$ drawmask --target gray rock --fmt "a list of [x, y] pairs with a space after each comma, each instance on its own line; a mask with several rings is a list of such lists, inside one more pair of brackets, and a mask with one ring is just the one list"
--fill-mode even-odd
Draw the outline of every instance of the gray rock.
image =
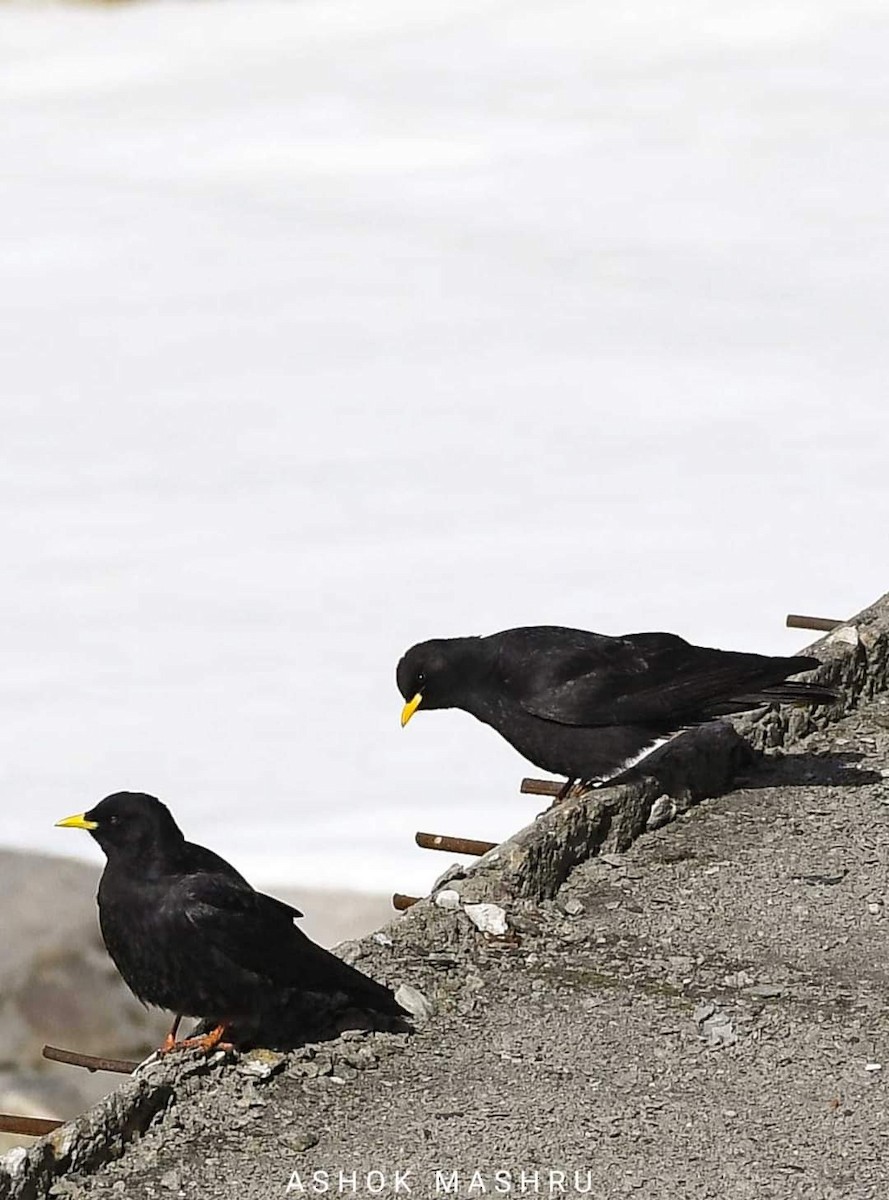
[[291, 1153], [302, 1154], [319, 1144], [320, 1137], [317, 1133], [307, 1130], [289, 1131], [285, 1130], [279, 1136], [279, 1140], [283, 1148]]
[[427, 1020], [433, 1015], [435, 1005], [419, 989], [407, 984], [401, 984], [395, 992], [395, 1000], [417, 1020], [421, 1022]]
[[491, 903], [464, 904], [464, 912], [476, 928], [482, 932], [495, 936], [504, 936], [508, 931], [508, 926], [506, 914], [503, 908]]

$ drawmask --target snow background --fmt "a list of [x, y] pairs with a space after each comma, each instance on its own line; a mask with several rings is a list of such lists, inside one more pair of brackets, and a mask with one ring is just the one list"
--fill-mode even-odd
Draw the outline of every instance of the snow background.
[[259, 883], [423, 890], [451, 860], [413, 847], [415, 829], [500, 840], [542, 806], [516, 789], [528, 767], [492, 732], [461, 713], [421, 713], [402, 733], [393, 674], [398, 655], [417, 639], [558, 622], [612, 633], [657, 628], [728, 648], [791, 653], [810, 639], [782, 627], [788, 610], [847, 617], [888, 589], [887, 196], [889, 14], [883, 4], [845, 0], [603, 3], [513, 0], [188, 2], [92, 7], [0, 6], [0, 554], [0, 843], [100, 858], [98, 849], [51, 824], [122, 787], [164, 797], [189, 835], [225, 854]]

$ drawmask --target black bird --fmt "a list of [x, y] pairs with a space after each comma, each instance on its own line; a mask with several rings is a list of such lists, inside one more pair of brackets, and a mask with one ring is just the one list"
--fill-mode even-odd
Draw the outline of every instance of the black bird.
[[[107, 950], [128, 987], [142, 1003], [170, 1010], [178, 1015], [162, 1049], [193, 1045], [209, 1050], [220, 1043], [229, 1029], [261, 1029], [265, 1016], [305, 1001], [306, 993], [342, 997], [355, 1006], [392, 1017], [405, 1014], [390, 991], [310, 940], [293, 922], [303, 914], [283, 902], [257, 891], [228, 863], [209, 849], [187, 842], [167, 807], [153, 796], [120, 791], [105, 798], [90, 811], [58, 822], [59, 826], [89, 830], [108, 858], [97, 892], [100, 927]], [[182, 1014], [202, 1018], [213, 1030], [204, 1037], [176, 1042], [175, 1037]]]
[[399, 661], [395, 678], [405, 703], [400, 721], [404, 727], [421, 705], [425, 709], [461, 708], [495, 729], [524, 757], [545, 771], [569, 777], [561, 796], [575, 780], [600, 784], [632, 766], [674, 734], [694, 725], [770, 703], [816, 704], [834, 702], [837, 693], [819, 684], [785, 681], [788, 677], [820, 666], [813, 657], [775, 657], [698, 647], [670, 633], [650, 632], [614, 637], [558, 626], [534, 626], [508, 630], [488, 636], [431, 640], [415, 645]]

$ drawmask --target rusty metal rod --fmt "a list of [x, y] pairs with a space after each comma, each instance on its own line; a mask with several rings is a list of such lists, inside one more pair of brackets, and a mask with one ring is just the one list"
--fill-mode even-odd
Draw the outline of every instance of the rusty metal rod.
[[418, 902], [421, 898], [403, 894], [395, 893], [392, 897], [393, 908], [399, 911], [404, 911]]
[[56, 1120], [26, 1117], [0, 1113], [0, 1133], [6, 1133], [39, 1137], [50, 1133], [61, 1126], [64, 1122]]
[[131, 1074], [139, 1064], [133, 1061], [92, 1056], [47, 1045], [43, 1045], [42, 1056], [49, 1060], [85, 1068], [92, 1073], [100, 1071], [124, 1074]]
[[520, 790], [522, 794], [552, 797], [557, 797], [564, 787], [564, 783], [554, 780], [543, 780], [531, 778], [525, 778], [521, 781]]
[[789, 614], [786, 618], [786, 627], [791, 628], [796, 628], [820, 631], [830, 631], [844, 623], [840, 620], [795, 614]]
[[422, 848], [469, 855], [480, 856], [495, 848], [498, 843], [418, 832], [415, 836], [416, 844]]

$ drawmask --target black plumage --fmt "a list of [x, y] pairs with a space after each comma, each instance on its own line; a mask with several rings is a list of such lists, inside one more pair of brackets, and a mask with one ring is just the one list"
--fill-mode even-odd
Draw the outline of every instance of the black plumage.
[[283, 902], [255, 890], [230, 864], [207, 848], [187, 842], [167, 807], [151, 795], [122, 792], [108, 796], [90, 811], [59, 824], [88, 829], [108, 858], [97, 894], [100, 927], [107, 950], [128, 987], [143, 1003], [203, 1019], [206, 1025], [260, 1036], [267, 1018], [279, 1025], [288, 1008], [305, 1006], [306, 996], [337, 997], [359, 1008], [393, 1017], [404, 1014], [390, 990], [314, 943], [293, 923], [302, 913]]
[[497, 730], [521, 755], [545, 771], [587, 782], [599, 782], [615, 777], [674, 734], [690, 726], [771, 703], [817, 704], [835, 701], [836, 693], [820, 684], [786, 681], [788, 677], [820, 666], [812, 657], [776, 657], [698, 647], [673, 634], [653, 632], [613, 637], [554, 625], [510, 629], [490, 636], [431, 640], [412, 646], [399, 661], [395, 679], [405, 703], [401, 722], [405, 725], [417, 709], [460, 708]]

